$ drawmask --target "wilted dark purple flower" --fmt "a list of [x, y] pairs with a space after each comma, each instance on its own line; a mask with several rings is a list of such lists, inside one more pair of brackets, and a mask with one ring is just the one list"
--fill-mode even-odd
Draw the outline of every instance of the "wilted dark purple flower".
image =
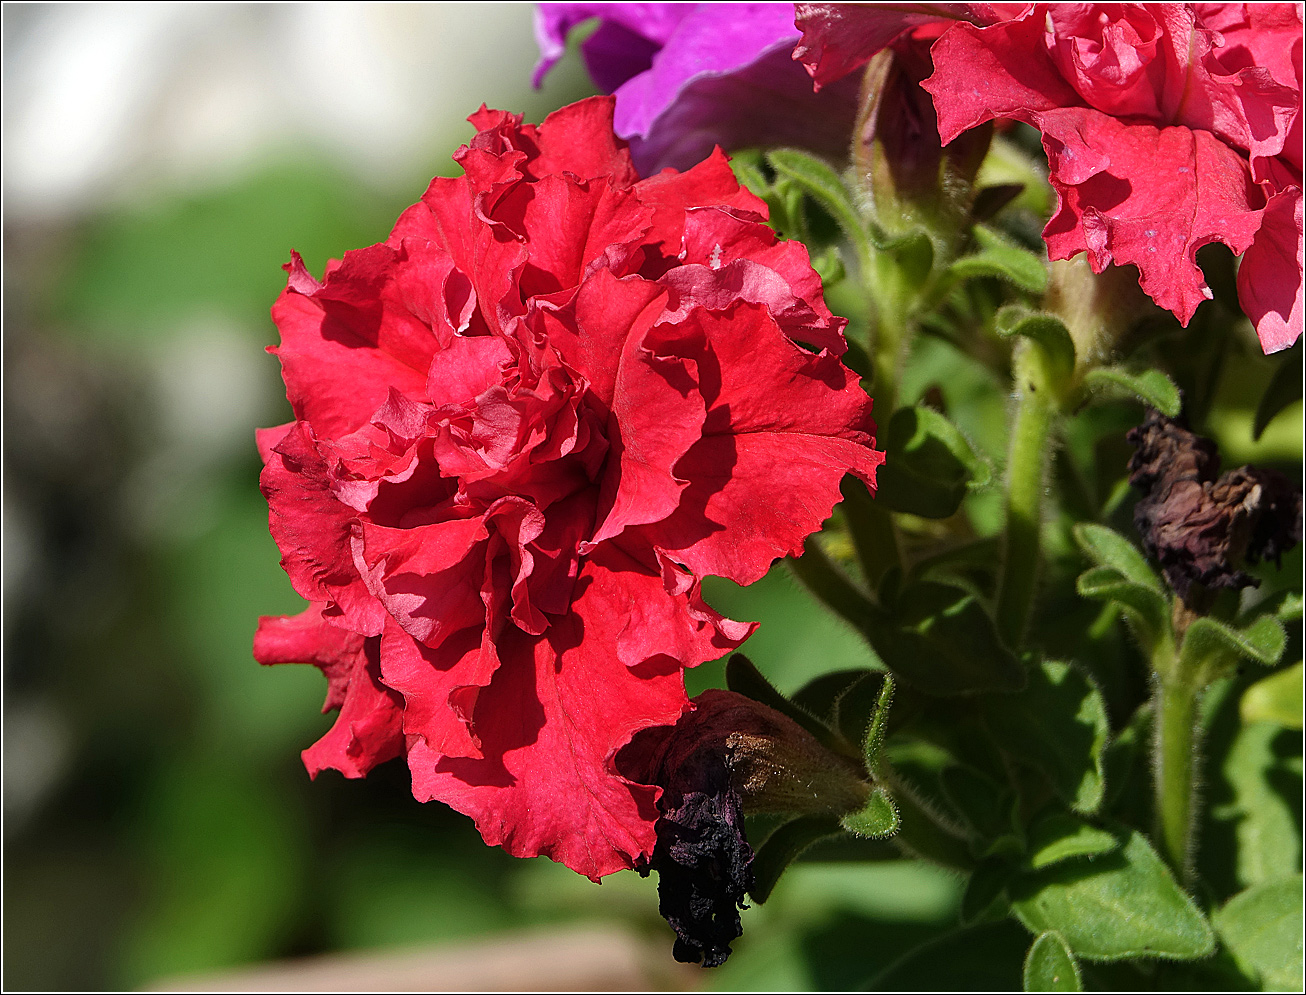
[[1136, 451], [1129, 461], [1130, 482], [1145, 493], [1135, 507], [1135, 525], [1149, 554], [1159, 562], [1170, 585], [1192, 610], [1205, 610], [1205, 591], [1258, 585], [1258, 581], [1238, 568], [1244, 561], [1275, 560], [1302, 539], [1302, 495], [1300, 489], [1278, 471], [1244, 466], [1220, 475], [1220, 459], [1214, 441], [1193, 434], [1181, 424], [1149, 408], [1145, 422], [1127, 434]]
[[702, 160], [717, 145], [729, 149], [751, 146], [792, 145], [838, 155], [845, 154], [856, 111], [858, 81], [852, 76], [814, 93], [809, 76], [790, 56], [799, 37], [791, 4], [558, 3], [537, 5], [536, 34], [542, 55], [533, 78], [537, 86], [563, 53], [568, 32], [593, 17], [600, 18], [600, 26], [580, 47], [594, 84], [617, 97], [615, 131], [629, 141], [635, 164], [644, 176], [668, 166], [684, 170]]

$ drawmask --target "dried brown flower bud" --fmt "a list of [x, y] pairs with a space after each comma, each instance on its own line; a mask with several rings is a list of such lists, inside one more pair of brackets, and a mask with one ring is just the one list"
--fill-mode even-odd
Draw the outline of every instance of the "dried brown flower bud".
[[1159, 562], [1168, 582], [1191, 610], [1202, 611], [1202, 590], [1256, 586], [1258, 582], [1239, 568], [1243, 562], [1278, 558], [1302, 538], [1302, 493], [1279, 471], [1244, 466], [1219, 476], [1220, 460], [1215, 444], [1150, 408], [1145, 421], [1126, 436], [1137, 450], [1128, 463], [1131, 483], [1145, 492], [1135, 508], [1134, 522], [1149, 554]]

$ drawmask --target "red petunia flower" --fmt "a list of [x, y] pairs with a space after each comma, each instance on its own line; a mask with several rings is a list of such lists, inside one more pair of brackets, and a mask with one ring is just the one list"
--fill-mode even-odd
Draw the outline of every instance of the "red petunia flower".
[[1084, 251], [1095, 273], [1113, 263], [1137, 266], [1142, 289], [1186, 324], [1199, 304], [1212, 295], [1194, 258], [1199, 247], [1218, 240], [1243, 257], [1238, 280], [1239, 298], [1267, 353], [1288, 347], [1300, 336], [1303, 322], [1302, 266], [1302, 20], [1297, 4], [926, 4], [880, 9], [865, 5], [796, 5], [804, 37], [794, 56], [803, 60], [819, 85], [848, 72], [906, 31], [915, 29], [934, 62], [934, 74], [921, 85], [933, 95], [942, 141], [948, 143], [967, 129], [993, 119], [1021, 120], [1041, 130], [1059, 206], [1044, 233], [1051, 258], [1064, 259]]
[[719, 616], [700, 598], [700, 579], [711, 573], [749, 584], [821, 526], [850, 470], [873, 486], [877, 464], [869, 400], [841, 361], [843, 320], [830, 315], [802, 244], [780, 241], [765, 227], [765, 206], [738, 184], [720, 151], [693, 169], [640, 179], [612, 128], [612, 100], [596, 97], [557, 111], [538, 128], [484, 107], [470, 119], [480, 133], [454, 156], [466, 175], [436, 179], [384, 242], [330, 263], [320, 284], [294, 256], [287, 287], [272, 310], [283, 341], [276, 347], [296, 421], [259, 434], [271, 528], [294, 588], [314, 604], [302, 616], [261, 620], [254, 653], [262, 663], [310, 662], [325, 672], [336, 725], [303, 755], [311, 774], [330, 767], [356, 778], [391, 757], [406, 754], [417, 799], [443, 801], [474, 818], [485, 840], [521, 857], [545, 854], [595, 879], [652, 853], [657, 789], [617, 775], [612, 757], [638, 730], [673, 723], [687, 706], [682, 669], [724, 655], [754, 628]]

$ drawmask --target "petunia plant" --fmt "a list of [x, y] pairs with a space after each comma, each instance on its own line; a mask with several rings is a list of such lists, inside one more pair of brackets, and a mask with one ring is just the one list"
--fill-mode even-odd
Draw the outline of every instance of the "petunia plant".
[[[863, 987], [929, 988], [928, 962], [968, 956], [1026, 990], [1301, 987], [1301, 765], [1302, 13], [1296, 4], [552, 5], [537, 13], [541, 76], [563, 55], [569, 31], [592, 25], [580, 50], [603, 96], [561, 108], [537, 126], [483, 106], [455, 159], [464, 175], [435, 179], [385, 240], [310, 274], [295, 255], [273, 314], [293, 422], [259, 434], [271, 528], [305, 613], [260, 621], [255, 657], [320, 666], [339, 716], [303, 760], [352, 778], [402, 756], [418, 801], [440, 801], [472, 817], [485, 841], [518, 856], [545, 855], [594, 880], [622, 870], [656, 874], [675, 959], [717, 967], [795, 860], [916, 860], [943, 865], [966, 880], [956, 929], [860, 978]], [[735, 622], [713, 607], [712, 576], [749, 586], [774, 569], [788, 571], [863, 642], [863, 667], [826, 673], [788, 693], [738, 649], [767, 618]], [[725, 657], [724, 686], [687, 696], [685, 671]]]

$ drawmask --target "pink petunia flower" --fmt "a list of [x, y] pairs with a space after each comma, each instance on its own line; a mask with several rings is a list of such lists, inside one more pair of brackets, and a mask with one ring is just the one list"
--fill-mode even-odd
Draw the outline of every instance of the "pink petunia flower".
[[1021, 120], [1040, 130], [1059, 204], [1044, 233], [1051, 258], [1064, 259], [1084, 251], [1095, 273], [1114, 263], [1136, 265], [1143, 290], [1186, 324], [1201, 301], [1212, 295], [1195, 260], [1199, 247], [1218, 240], [1243, 257], [1238, 279], [1239, 297], [1267, 353], [1289, 347], [1301, 334], [1303, 314], [1301, 87], [1303, 28], [1298, 4], [970, 4], [893, 6], [798, 4], [798, 23], [805, 33], [796, 53], [820, 85], [850, 71], [905, 31], [920, 30], [935, 67], [923, 86], [934, 98], [941, 140], [949, 142], [968, 129], [991, 119]]
[[454, 156], [466, 175], [436, 179], [384, 242], [329, 263], [321, 283], [294, 257], [287, 286], [273, 308], [293, 423], [258, 434], [272, 531], [295, 589], [313, 604], [302, 616], [262, 619], [254, 651], [262, 663], [310, 662], [324, 670], [337, 722], [303, 757], [312, 774], [329, 767], [358, 778], [382, 761], [405, 754], [418, 800], [440, 800], [473, 817], [485, 840], [521, 857], [545, 854], [595, 879], [652, 853], [657, 788], [618, 775], [612, 757], [639, 730], [674, 723], [687, 706], [682, 669], [719, 657], [746, 638], [753, 626], [720, 617], [699, 596], [701, 578], [711, 573], [749, 584], [822, 525], [849, 470], [873, 486], [877, 464], [869, 400], [841, 361], [843, 320], [830, 315], [802, 244], [779, 241], [764, 224], [764, 204], [738, 185], [719, 151], [690, 171], [640, 179], [612, 128], [612, 98], [593, 98], [559, 110], [537, 128], [510, 114], [483, 109], [470, 118], [480, 133]]

